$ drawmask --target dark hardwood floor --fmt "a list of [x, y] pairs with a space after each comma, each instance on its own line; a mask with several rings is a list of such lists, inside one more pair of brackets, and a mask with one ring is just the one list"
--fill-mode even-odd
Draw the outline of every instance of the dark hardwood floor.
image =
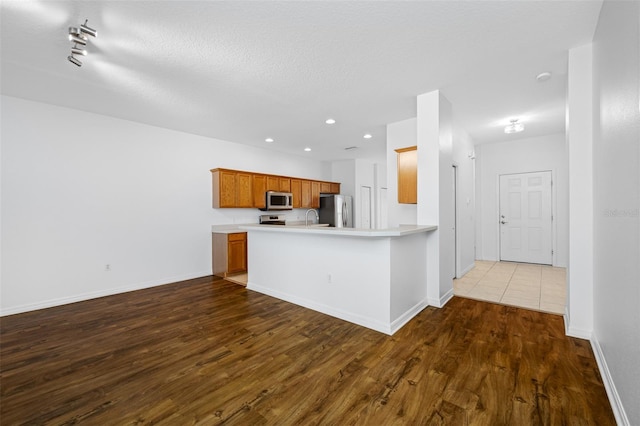
[[1, 379], [0, 424], [67, 424], [116, 425], [128, 424], [333, 425], [611, 425], [615, 422], [589, 342], [564, 336], [563, 317], [456, 297], [441, 309], [427, 308], [392, 337], [250, 291], [241, 286], [209, 277], [8, 317], [1, 318]]

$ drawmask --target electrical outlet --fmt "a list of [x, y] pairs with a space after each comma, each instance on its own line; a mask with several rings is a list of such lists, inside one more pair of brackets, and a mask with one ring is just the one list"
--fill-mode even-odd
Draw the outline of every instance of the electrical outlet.
[[105, 271], [107, 272], [111, 271], [111, 266], [110, 264], [106, 264], [105, 267]]

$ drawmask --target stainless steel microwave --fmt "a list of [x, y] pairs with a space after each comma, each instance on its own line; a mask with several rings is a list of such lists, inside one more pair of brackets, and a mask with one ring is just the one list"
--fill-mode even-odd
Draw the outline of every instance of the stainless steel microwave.
[[266, 208], [261, 210], [271, 211], [278, 210], [293, 210], [293, 194], [289, 192], [285, 192], [267, 191], [265, 196], [266, 202]]

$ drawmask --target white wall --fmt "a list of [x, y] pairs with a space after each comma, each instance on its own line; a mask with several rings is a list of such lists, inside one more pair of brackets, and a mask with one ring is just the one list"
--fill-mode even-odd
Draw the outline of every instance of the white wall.
[[[325, 164], [299, 157], [145, 125], [99, 115], [3, 96], [1, 124], [2, 155], [1, 182], [1, 232], [2, 236], [1, 309], [4, 315], [211, 274], [210, 225], [256, 221], [260, 211], [256, 209], [212, 209], [211, 204], [211, 168], [221, 167], [328, 180], [331, 168]], [[105, 264], [111, 264], [111, 271], [105, 272]]]
[[341, 194], [345, 195], [349, 195], [353, 197], [353, 213], [354, 227], [359, 228], [363, 228], [362, 217], [363, 201], [361, 198], [361, 187], [366, 186], [371, 189], [371, 210], [370, 214], [371, 222], [371, 228], [374, 228], [377, 221], [376, 217], [377, 209], [375, 208], [378, 201], [377, 197], [379, 186], [379, 182], [376, 177], [377, 163], [368, 160], [356, 159], [335, 161], [331, 163], [332, 175], [332, 180], [341, 182]]
[[387, 174], [388, 220], [388, 226], [393, 227], [403, 224], [417, 224], [417, 205], [407, 204], [398, 204], [398, 198], [397, 175], [397, 154], [394, 149], [404, 148], [417, 145], [417, 122], [416, 118], [405, 120], [387, 125]]
[[554, 183], [552, 193], [553, 214], [554, 214], [553, 234], [554, 265], [563, 267], [567, 265], [568, 247], [568, 206], [567, 159], [564, 134], [560, 133], [541, 137], [528, 138], [506, 142], [484, 144], [475, 146], [477, 170], [476, 183], [480, 225], [476, 232], [480, 235], [476, 242], [476, 255], [478, 259], [495, 261], [499, 259], [498, 196], [498, 181], [501, 174], [519, 173], [551, 170]]
[[[453, 228], [454, 220], [452, 183], [453, 145], [452, 105], [438, 90], [417, 96], [417, 135], [418, 193], [417, 220], [420, 225], [436, 224], [439, 228], [427, 237], [428, 290], [429, 305], [441, 307], [453, 296], [454, 258], [454, 235]], [[432, 266], [438, 264], [438, 269]]]
[[568, 335], [589, 339], [593, 329], [593, 260], [594, 252], [593, 237], [594, 233], [593, 210], [593, 111], [592, 45], [588, 45], [569, 50], [568, 75], [566, 145], [568, 159], [569, 207], [569, 250], [567, 276], [567, 285], [566, 326]]
[[601, 370], [605, 380], [611, 379], [614, 409], [618, 408], [618, 424], [640, 425], [640, 186], [640, 3], [604, 1], [593, 43], [595, 124], [593, 160], [594, 193], [594, 329], [593, 338], [595, 348], [605, 365]]

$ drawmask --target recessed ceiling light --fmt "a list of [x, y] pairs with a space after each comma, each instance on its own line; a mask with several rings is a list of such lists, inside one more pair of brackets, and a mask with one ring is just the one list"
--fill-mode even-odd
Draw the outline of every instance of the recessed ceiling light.
[[525, 129], [524, 128], [523, 124], [518, 122], [518, 119], [511, 119], [510, 121], [511, 123], [504, 128], [504, 132], [508, 134], [521, 132]]
[[363, 137], [366, 139], [371, 139], [372, 137], [372, 135], [367, 133], [367, 135], [366, 133]]
[[335, 124], [336, 122], [336, 120], [332, 118], [328, 118], [325, 122], [327, 124]]
[[550, 79], [552, 74], [550, 73], [552, 72], [543, 72], [536, 76], [536, 80], [539, 82], [544, 82]]
[[309, 152], [311, 151], [311, 148], [310, 147], [306, 147], [305, 149], [304, 147], [304, 151]]
[[265, 142], [270, 143], [274, 142], [274, 139], [272, 138], [267, 138], [266, 137]]

